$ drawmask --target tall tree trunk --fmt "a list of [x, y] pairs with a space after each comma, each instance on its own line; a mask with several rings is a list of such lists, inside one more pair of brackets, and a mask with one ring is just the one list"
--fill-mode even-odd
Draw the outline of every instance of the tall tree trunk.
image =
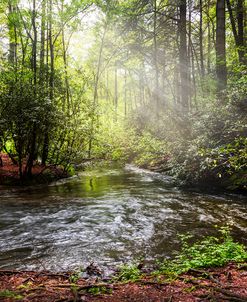
[[105, 41], [105, 37], [107, 32], [107, 28], [108, 24], [106, 22], [105, 24], [103, 34], [101, 41], [101, 43], [98, 58], [96, 75], [95, 76], [94, 90], [93, 99], [93, 107], [91, 121], [89, 137], [88, 156], [89, 160], [91, 157], [92, 150], [93, 144], [93, 140], [95, 124], [95, 113], [98, 100], [98, 88], [100, 77], [101, 66], [102, 62], [102, 58]]
[[32, 21], [33, 35], [32, 52], [32, 64], [33, 76], [34, 88], [36, 91], [37, 77], [37, 35], [36, 18], [36, 0], [33, 0], [33, 4]]
[[236, 11], [236, 18], [235, 18], [230, 0], [226, 0], [228, 12], [229, 12], [230, 19], [235, 42], [237, 49], [239, 58], [239, 62], [243, 64], [247, 64], [246, 60], [245, 59], [245, 55], [244, 26], [244, 5], [243, 0], [237, 0]]
[[[188, 2], [189, 13], [189, 17], [188, 24], [189, 22], [188, 29], [188, 35], [187, 52], [188, 70], [188, 81], [191, 89], [191, 78], [192, 64], [193, 56], [192, 33], [192, 1], [190, 0]], [[191, 90], [190, 88], [189, 97], [189, 106], [192, 110], [192, 95]]]
[[226, 0], [227, 8], [229, 13], [232, 30], [234, 38], [238, 53], [240, 63], [244, 63], [244, 48], [243, 50], [244, 45], [244, 41], [243, 34], [244, 34], [243, 27], [243, 4], [242, 0], [238, 0], [237, 5], [236, 15], [237, 19], [237, 25], [236, 23], [232, 7], [230, 1], [231, 0]]
[[114, 81], [114, 101], [115, 111], [115, 115], [114, 120], [117, 121], [118, 117], [118, 71], [117, 62], [115, 62], [115, 66], [114, 77], [115, 78]]
[[211, 70], [211, 39], [211, 32], [210, 9], [210, 0], [208, 0], [207, 5], [207, 73], [210, 74]]
[[46, 16], [46, 0], [42, 0], [41, 16], [41, 20], [40, 39], [40, 70], [39, 81], [42, 86], [45, 78], [44, 72], [45, 58], [45, 34]]
[[204, 59], [203, 44], [203, 13], [202, 0], [200, 0], [199, 4], [200, 10], [200, 23], [199, 32], [200, 48], [200, 57], [201, 73], [202, 77], [206, 76], [205, 75]]
[[180, 90], [180, 95], [183, 113], [187, 115], [187, 114], [189, 110], [189, 81], [188, 77], [189, 73], [188, 68], [187, 42], [186, 20], [187, 6], [186, 0], [182, 0], [180, 1], [179, 10], [180, 15], [179, 26], [179, 35], [180, 39], [179, 50], [179, 55], [180, 75], [180, 79], [181, 83]]
[[[33, 32], [32, 51], [32, 62], [33, 80], [34, 98], [36, 98], [37, 93], [36, 88], [37, 90], [36, 84], [37, 86], [37, 38], [36, 17], [36, 0], [33, 0], [32, 17], [32, 28]], [[27, 176], [30, 178], [32, 175], [33, 162], [34, 162], [36, 150], [37, 130], [37, 126], [36, 122], [34, 122], [32, 132], [30, 144], [29, 149], [30, 147], [29, 155], [26, 168]]]
[[109, 87], [109, 70], [107, 67], [106, 72], [106, 102], [108, 105], [110, 100]]
[[124, 114], [126, 118], [127, 115], [127, 71], [125, 68], [124, 77]]
[[217, 85], [217, 89], [218, 93], [219, 93], [226, 88], [227, 82], [227, 78], [226, 57], [226, 36], [225, 15], [225, 0], [217, 0], [216, 7], [216, 67]]
[[[69, 114], [70, 108], [70, 88], [69, 83], [68, 68], [68, 64], [67, 49], [65, 39], [64, 26], [65, 26], [63, 22], [62, 25], [62, 42], [63, 60], [64, 68], [65, 80], [66, 98], [66, 104], [64, 101], [63, 107], [64, 111], [66, 109], [68, 112]], [[61, 9], [62, 15], [64, 11], [64, 0], [62, 0]], [[66, 105], [67, 105], [67, 107], [65, 106]]]
[[245, 47], [244, 32], [244, 4], [243, 0], [238, 0], [237, 5], [237, 14], [238, 32], [238, 43], [239, 51], [238, 49], [239, 55], [239, 61], [244, 64], [246, 65], [247, 63], [247, 59], [246, 61], [245, 54], [246, 50]]
[[12, 66], [16, 66], [17, 62], [17, 35], [15, 21], [15, 16], [17, 9], [16, 10], [16, 5], [12, 4], [10, 0], [8, 3], [8, 23], [9, 41], [9, 51], [8, 58], [9, 62]]
[[[49, 85], [49, 98], [51, 103], [53, 102], [54, 94], [54, 71], [55, 73], [54, 66], [54, 49], [53, 38], [52, 33], [53, 35], [52, 20], [52, 0], [49, 0], [48, 7], [48, 45], [50, 60], [50, 64]], [[44, 134], [43, 148], [42, 153], [42, 165], [45, 165], [47, 161], [48, 157], [49, 149], [49, 120], [46, 121], [46, 122]], [[47, 55], [48, 57], [48, 52]]]
[[154, 98], [156, 102], [156, 114], [158, 114], [159, 113], [160, 103], [159, 81], [159, 76], [158, 57], [158, 52], [157, 33], [157, 0], [153, 0], [154, 17], [153, 30], [153, 49], [154, 55], [153, 53], [154, 63], [155, 82], [154, 93]]

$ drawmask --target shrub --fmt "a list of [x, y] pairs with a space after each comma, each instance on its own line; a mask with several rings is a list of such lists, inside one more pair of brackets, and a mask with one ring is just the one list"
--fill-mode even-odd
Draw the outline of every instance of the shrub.
[[220, 232], [220, 236], [219, 238], [211, 236], [207, 237], [202, 240], [191, 245], [189, 243], [190, 235], [180, 236], [182, 245], [181, 251], [174, 259], [170, 260], [166, 260], [162, 263], [160, 265], [158, 273], [161, 273], [167, 275], [173, 275], [175, 276], [179, 274], [187, 271], [190, 269], [213, 267], [218, 266], [222, 266], [226, 264], [231, 261], [238, 262], [243, 262], [247, 260], [247, 251], [245, 247], [241, 244], [234, 241], [230, 234], [230, 231], [228, 227], [224, 227], [219, 230]]
[[117, 277], [117, 280], [122, 281], [135, 281], [140, 279], [141, 277], [141, 273], [140, 269], [139, 269], [137, 264], [125, 264], [120, 267], [120, 271]]

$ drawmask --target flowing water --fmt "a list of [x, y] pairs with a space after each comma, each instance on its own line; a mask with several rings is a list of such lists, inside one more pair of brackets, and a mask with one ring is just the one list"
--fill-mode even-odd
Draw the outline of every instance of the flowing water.
[[0, 192], [0, 268], [17, 269], [32, 269], [69, 270], [88, 265], [92, 260], [102, 267], [108, 267], [142, 257], [147, 259], [162, 258], [170, 255], [179, 248], [178, 234], [189, 232], [198, 239], [216, 233], [215, 225], [231, 224], [233, 237], [243, 243], [247, 244], [247, 201], [245, 197], [236, 195], [220, 196], [182, 191], [174, 186], [171, 179], [162, 175], [138, 169], [130, 166], [123, 168], [95, 168], [82, 173], [77, 177], [60, 181], [51, 185], [26, 188], [12, 188], [1, 187]]

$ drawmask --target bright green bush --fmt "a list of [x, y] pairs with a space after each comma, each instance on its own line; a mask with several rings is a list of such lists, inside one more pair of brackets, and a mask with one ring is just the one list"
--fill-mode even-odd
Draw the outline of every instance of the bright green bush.
[[120, 267], [120, 271], [116, 278], [120, 281], [135, 281], [140, 279], [142, 274], [137, 264], [125, 264]]
[[180, 236], [182, 245], [181, 251], [174, 259], [170, 260], [166, 260], [162, 263], [160, 265], [158, 272], [159, 273], [170, 275], [174, 275], [174, 276], [192, 269], [222, 266], [225, 265], [231, 261], [238, 262], [242, 262], [247, 261], [247, 251], [245, 247], [241, 244], [234, 241], [230, 234], [230, 231], [228, 227], [224, 227], [219, 230], [220, 232], [220, 236], [219, 238], [211, 236], [205, 238], [200, 241], [193, 244], [189, 244], [190, 235], [184, 236]]

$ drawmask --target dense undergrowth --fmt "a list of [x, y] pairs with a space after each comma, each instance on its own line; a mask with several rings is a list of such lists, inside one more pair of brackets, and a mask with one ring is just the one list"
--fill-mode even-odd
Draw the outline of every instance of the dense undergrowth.
[[[164, 275], [169, 278], [175, 278], [180, 274], [188, 271], [192, 269], [203, 269], [223, 266], [228, 264], [229, 262], [242, 263], [247, 261], [247, 251], [245, 246], [233, 240], [228, 227], [223, 227], [219, 229], [220, 236], [205, 236], [202, 240], [192, 243], [193, 239], [191, 235], [180, 235], [181, 245], [181, 250], [175, 253], [173, 257], [157, 263], [157, 268], [152, 274], [157, 276]], [[122, 266], [118, 275], [117, 280], [125, 282], [126, 281], [137, 281], [144, 276], [139, 263], [133, 264], [133, 263]]]
[[209, 236], [204, 238], [200, 241], [193, 243], [189, 243], [192, 236], [188, 235], [180, 236], [182, 247], [180, 252], [171, 260], [168, 259], [161, 263], [157, 272], [158, 274], [162, 273], [168, 275], [177, 275], [190, 270], [191, 269], [198, 269], [203, 268], [218, 267], [223, 266], [230, 262], [235, 262], [239, 263], [243, 262], [247, 260], [247, 251], [244, 245], [234, 241], [230, 234], [229, 227], [224, 227], [219, 229], [220, 235], [219, 237]]

